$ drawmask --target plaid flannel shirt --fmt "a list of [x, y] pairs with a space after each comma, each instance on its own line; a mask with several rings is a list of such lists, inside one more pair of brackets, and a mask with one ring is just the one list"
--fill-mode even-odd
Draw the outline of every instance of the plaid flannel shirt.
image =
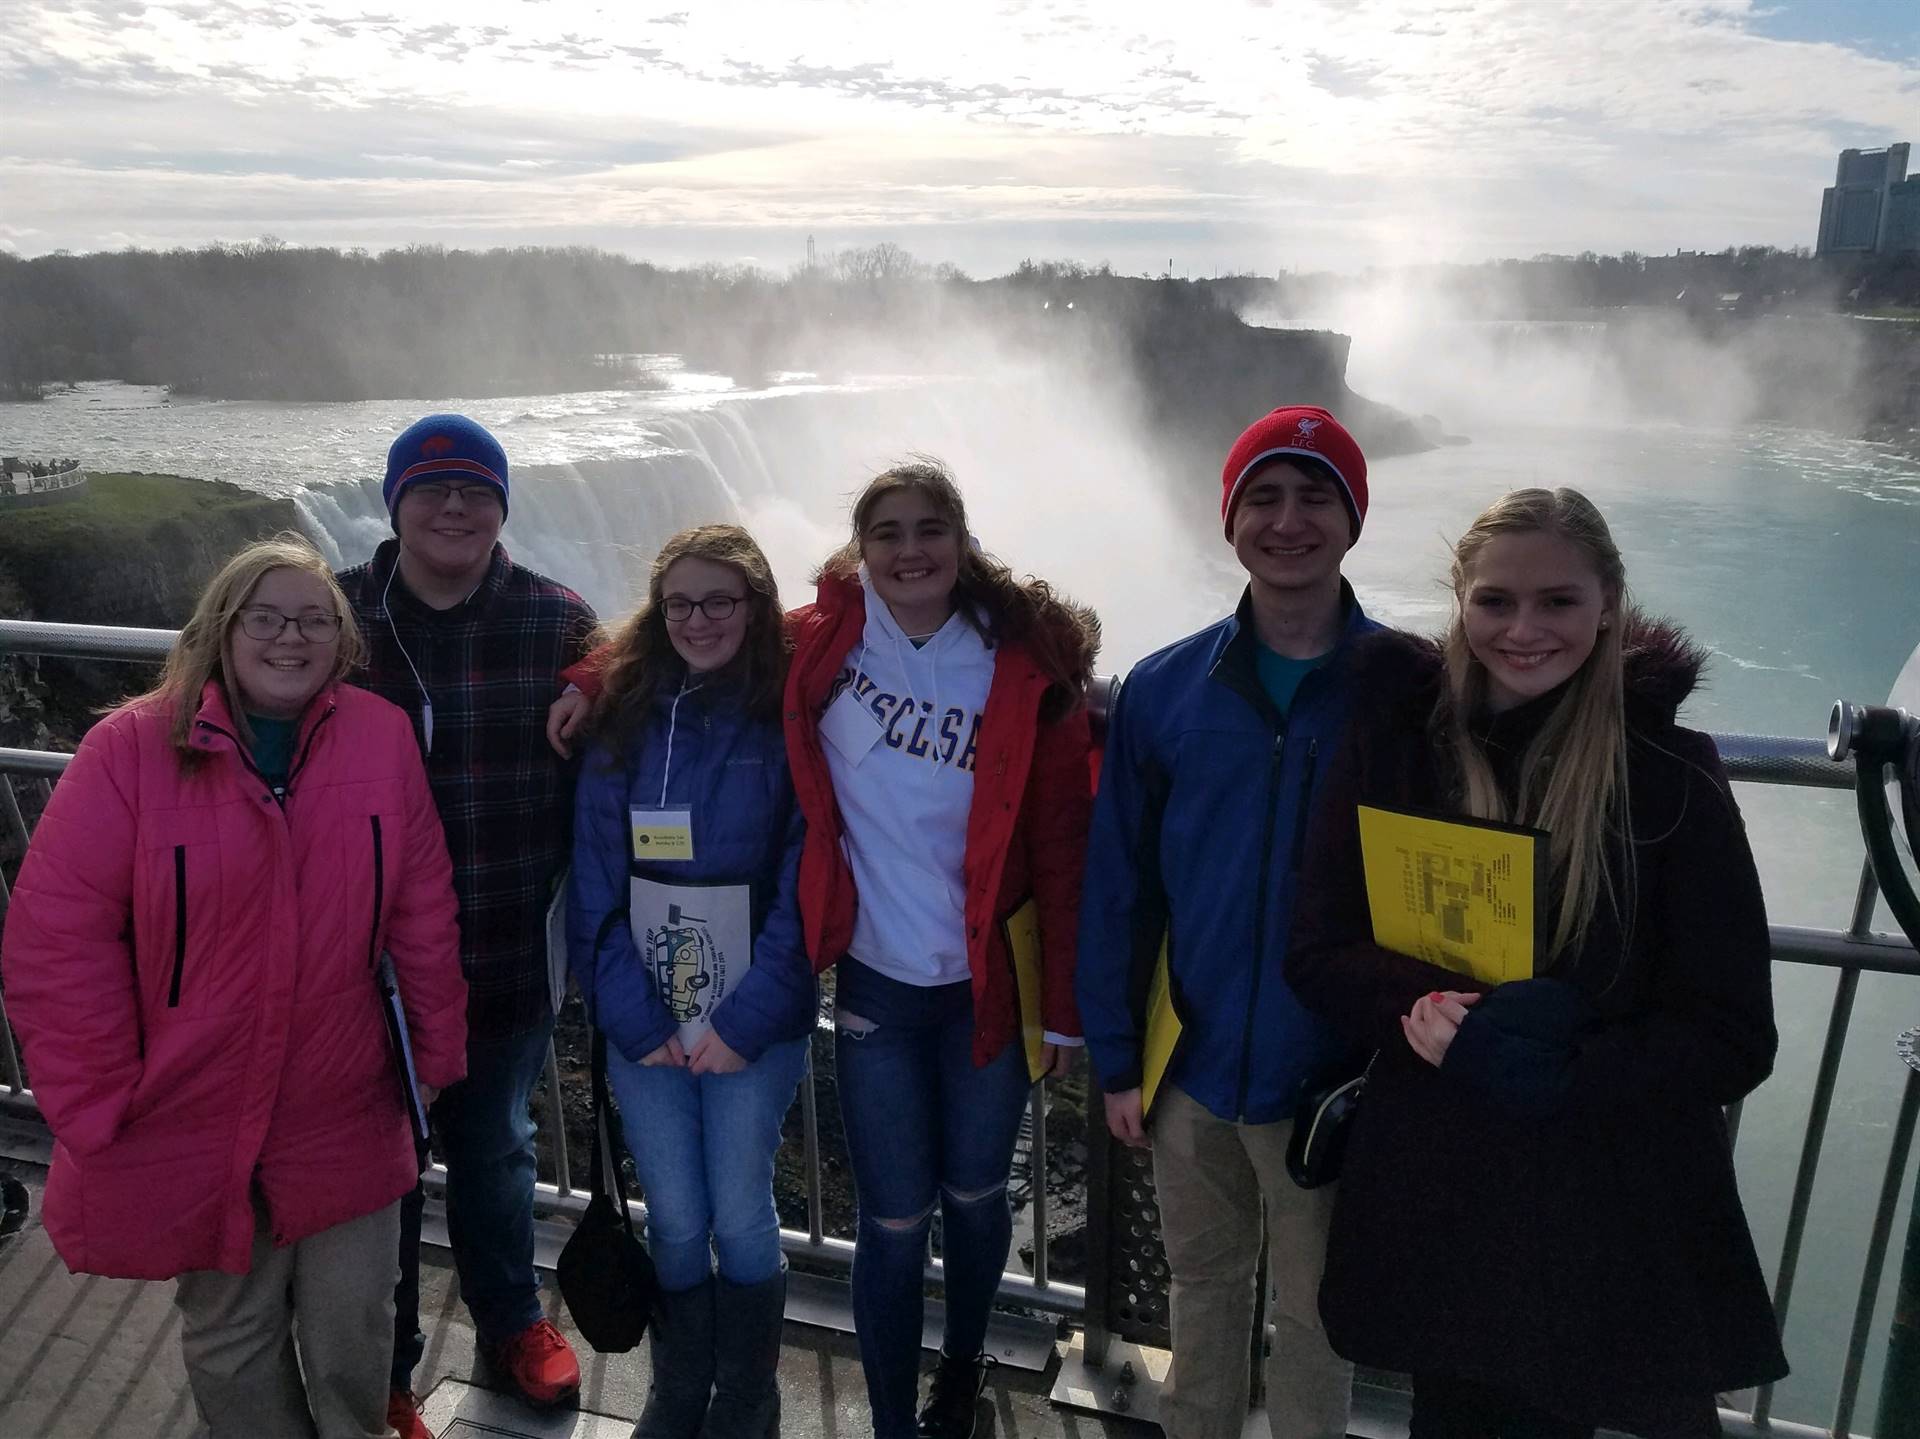
[[382, 542], [371, 561], [338, 576], [367, 640], [370, 660], [357, 682], [406, 710], [426, 751], [422, 719], [423, 688], [432, 701], [433, 732], [425, 763], [450, 850], [460, 914], [462, 965], [469, 987], [469, 1039], [499, 1039], [535, 1028], [548, 1014], [546, 912], [570, 848], [575, 768], [552, 752], [544, 736], [546, 710], [564, 686], [559, 672], [589, 651], [596, 625], [594, 612], [576, 593], [511, 561], [497, 543], [487, 577], [467, 600], [445, 611], [425, 606], [394, 573], [399, 541]]

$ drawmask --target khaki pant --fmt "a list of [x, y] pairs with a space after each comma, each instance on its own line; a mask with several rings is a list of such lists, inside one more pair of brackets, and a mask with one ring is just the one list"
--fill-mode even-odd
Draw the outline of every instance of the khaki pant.
[[1164, 1245], [1170, 1269], [1172, 1364], [1161, 1394], [1160, 1421], [1169, 1439], [1241, 1439], [1247, 1414], [1255, 1291], [1263, 1207], [1268, 1241], [1269, 1312], [1275, 1339], [1266, 1363], [1266, 1405], [1272, 1439], [1345, 1439], [1353, 1368], [1330, 1350], [1321, 1325], [1317, 1302], [1334, 1189], [1302, 1190], [1287, 1176], [1285, 1160], [1292, 1122], [1252, 1125], [1220, 1120], [1171, 1084], [1158, 1095], [1152, 1116], [1152, 1155]]
[[400, 1205], [396, 1203], [365, 1217], [335, 1226], [288, 1247], [276, 1248], [259, 1208], [248, 1275], [196, 1270], [179, 1276], [176, 1303], [182, 1312], [182, 1352], [196, 1406], [213, 1439], [393, 1439], [385, 1418], [393, 1340], [393, 1299], [400, 1229]]

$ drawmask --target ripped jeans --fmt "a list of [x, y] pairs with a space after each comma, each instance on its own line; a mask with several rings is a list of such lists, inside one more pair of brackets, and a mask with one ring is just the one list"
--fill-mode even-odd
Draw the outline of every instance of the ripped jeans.
[[981, 1352], [994, 1294], [1010, 1248], [1011, 1218], [1006, 1192], [1012, 1154], [1030, 1089], [1022, 1046], [1012, 1042], [982, 1069], [972, 1063], [973, 1013], [968, 982], [923, 988], [896, 981], [847, 957], [837, 967], [836, 1057], [840, 1105], [859, 1208], [852, 1286], [854, 1318], [877, 1439], [913, 1437], [923, 1324], [923, 1273], [933, 1212], [940, 1210], [946, 1298], [945, 1353], [969, 1358]]

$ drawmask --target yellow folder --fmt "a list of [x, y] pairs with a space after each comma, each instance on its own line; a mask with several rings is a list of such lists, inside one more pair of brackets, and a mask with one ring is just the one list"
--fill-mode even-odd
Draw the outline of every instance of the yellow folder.
[[[1042, 959], [1037, 904], [1029, 898], [1003, 922], [1003, 930], [1015, 970], [1024, 1044], [1030, 1081], [1037, 1082], [1043, 1076]], [[1173, 1003], [1167, 944], [1163, 941], [1149, 989], [1143, 1049], [1143, 1113], [1150, 1110], [1184, 1027]]]
[[1015, 972], [1023, 1038], [1030, 1082], [1038, 1082], [1045, 1072], [1042, 1054], [1044, 1042], [1044, 1022], [1042, 1013], [1043, 965], [1037, 903], [1030, 897], [1003, 922], [1003, 930]]
[[1163, 940], [1149, 988], [1142, 1051], [1143, 1068], [1142, 1097], [1143, 1115], [1150, 1113], [1159, 1089], [1169, 1067], [1183, 1031], [1183, 1025], [1174, 1003], [1170, 976], [1170, 958], [1167, 941]]
[[1533, 977], [1539, 963], [1547, 908], [1548, 836], [1544, 831], [1361, 804], [1358, 815], [1366, 885], [1375, 942], [1385, 948], [1453, 970], [1490, 985]]

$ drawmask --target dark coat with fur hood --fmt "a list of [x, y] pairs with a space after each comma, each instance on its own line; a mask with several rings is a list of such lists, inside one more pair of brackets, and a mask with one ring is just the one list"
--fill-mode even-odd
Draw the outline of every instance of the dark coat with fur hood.
[[[1317, 817], [1286, 974], [1301, 998], [1359, 1043], [1379, 1050], [1345, 1161], [1320, 1302], [1331, 1342], [1343, 1356], [1374, 1367], [1476, 1380], [1580, 1422], [1651, 1434], [1700, 1431], [1715, 1394], [1782, 1377], [1787, 1367], [1738, 1193], [1723, 1110], [1766, 1079], [1775, 1055], [1767, 917], [1745, 831], [1710, 737], [1675, 724], [1676, 707], [1693, 689], [1704, 655], [1677, 630], [1634, 619], [1626, 649], [1632, 907], [1624, 920], [1602, 899], [1583, 943], [1537, 979], [1498, 986], [1469, 1011], [1441, 1068], [1429, 1066], [1408, 1047], [1398, 1021], [1426, 991], [1482, 988], [1461, 976], [1373, 945], [1354, 809], [1360, 803], [1454, 811], [1452, 764], [1429, 730], [1444, 674], [1433, 644], [1393, 631], [1368, 641], [1356, 687], [1374, 701], [1359, 711]], [[1523, 750], [1559, 697], [1557, 692], [1476, 724], [1502, 782], [1512, 786]], [[1628, 862], [1620, 846], [1611, 857], [1616, 876]]]

